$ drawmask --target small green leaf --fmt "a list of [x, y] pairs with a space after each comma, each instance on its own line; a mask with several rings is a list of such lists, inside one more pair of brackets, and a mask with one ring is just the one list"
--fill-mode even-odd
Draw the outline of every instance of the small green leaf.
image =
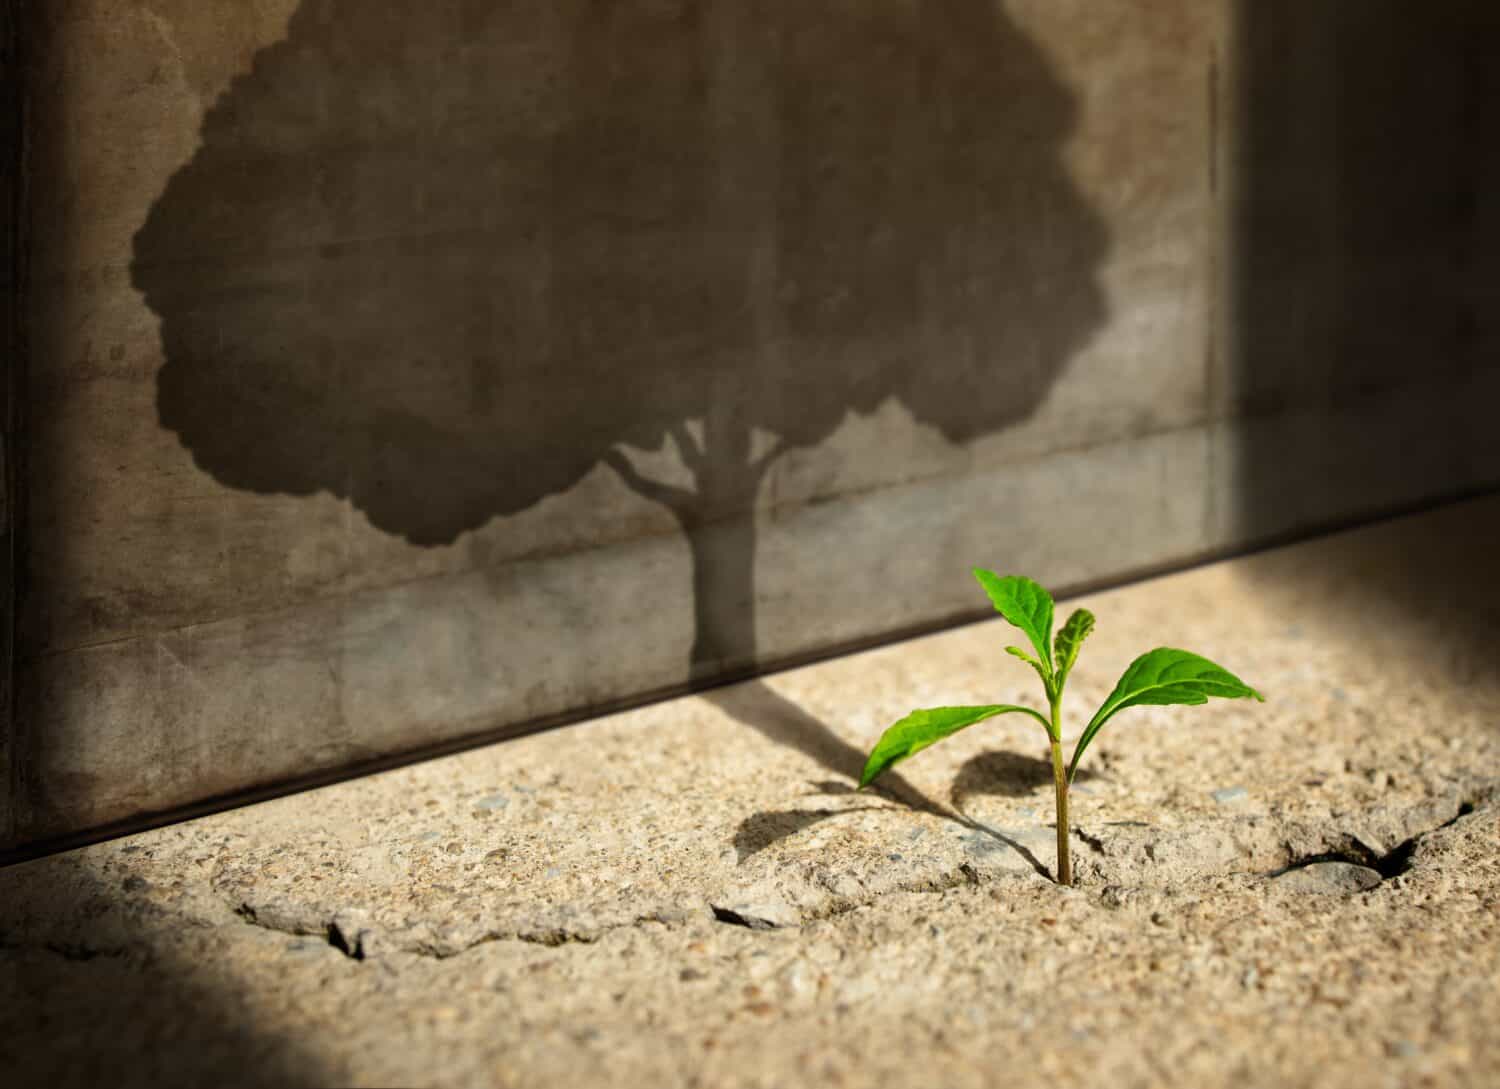
[[1006, 652], [1030, 664], [1034, 667], [1040, 669], [1041, 665], [1034, 656], [1019, 647], [1013, 645], [1009, 645], [1005, 647]]
[[1038, 658], [1045, 668], [1043, 675], [1050, 691], [1053, 672], [1051, 641], [1054, 604], [1050, 594], [1041, 586], [1025, 576], [998, 576], [987, 570], [977, 568], [972, 572], [986, 592], [995, 608], [1005, 619], [1024, 633], [1036, 651]]
[[1156, 648], [1140, 656], [1128, 666], [1114, 690], [1097, 711], [1078, 740], [1069, 770], [1069, 780], [1073, 776], [1083, 753], [1105, 723], [1116, 713], [1128, 707], [1143, 705], [1196, 705], [1206, 703], [1210, 697], [1227, 698], [1252, 698], [1264, 702], [1263, 696], [1223, 668], [1196, 654], [1172, 648]]
[[1055, 644], [1056, 649], [1057, 691], [1060, 693], [1073, 666], [1076, 661], [1083, 642], [1093, 630], [1095, 623], [1094, 615], [1087, 610], [1081, 608], [1074, 611], [1057, 634]]
[[1030, 715], [1047, 727], [1047, 719], [1037, 711], [1023, 706], [1009, 705], [991, 705], [987, 706], [937, 708], [913, 711], [887, 729], [878, 741], [868, 759], [860, 779], [860, 789], [866, 786], [890, 767], [942, 739], [964, 728], [1003, 713], [1016, 712]]
[[1045, 667], [1032, 655], [1017, 646], [1006, 646], [1006, 652], [1031, 665], [1042, 679], [1049, 692], [1051, 683]]

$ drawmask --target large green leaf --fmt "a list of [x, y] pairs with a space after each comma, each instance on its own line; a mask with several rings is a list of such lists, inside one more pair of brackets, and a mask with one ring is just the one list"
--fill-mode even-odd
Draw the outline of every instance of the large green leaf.
[[1069, 769], [1070, 780], [1076, 771], [1081, 756], [1105, 723], [1119, 711], [1138, 705], [1196, 705], [1206, 703], [1209, 698], [1253, 698], [1263, 702], [1261, 694], [1218, 665], [1196, 654], [1172, 648], [1156, 648], [1140, 656], [1128, 666], [1113, 691], [1095, 714], [1079, 739]]
[[1082, 644], [1095, 627], [1095, 616], [1087, 610], [1081, 608], [1074, 611], [1058, 633], [1055, 642], [1057, 675], [1056, 690], [1060, 693], [1077, 658]]
[[1051, 642], [1054, 603], [1048, 591], [1032, 580], [1023, 576], [998, 576], [988, 570], [976, 568], [973, 573], [1000, 614], [1025, 634], [1045, 667], [1044, 678], [1050, 690], [1053, 672]]
[[866, 786], [890, 767], [942, 739], [964, 728], [1003, 713], [1016, 712], [1032, 715], [1047, 728], [1049, 722], [1041, 713], [1028, 707], [1012, 705], [990, 705], [986, 706], [937, 708], [913, 711], [887, 729], [871, 752], [860, 779], [860, 788]]

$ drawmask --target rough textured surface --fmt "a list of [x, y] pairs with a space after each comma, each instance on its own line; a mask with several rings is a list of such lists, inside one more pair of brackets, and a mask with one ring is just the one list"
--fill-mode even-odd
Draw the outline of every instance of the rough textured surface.
[[25, 1084], [306, 1084], [771, 1086], [776, 1085], [1491, 1085], [1500, 1075], [1500, 794], [1500, 681], [1492, 667], [1500, 609], [1491, 574], [1457, 559], [1497, 538], [1500, 502], [1492, 499], [1081, 599], [1100, 619], [1074, 675], [1068, 710], [1074, 731], [1135, 651], [1162, 641], [1218, 658], [1269, 695], [1269, 703], [1131, 710], [1091, 750], [1073, 800], [1077, 887], [1051, 884], [1050, 780], [1039, 729], [997, 719], [919, 755], [886, 792], [850, 793], [861, 755], [887, 723], [915, 705], [1030, 698], [1030, 672], [1000, 652], [1010, 629], [996, 621], [73, 852], [0, 871], [0, 1061]]
[[962, 616], [974, 607], [966, 567], [994, 553], [1054, 586], [1083, 586], [1293, 530], [1477, 488], [1500, 476], [1495, 356], [1496, 158], [1486, 123], [1500, 105], [1493, 0], [1325, 5], [1265, 0], [841, 0], [820, 5], [686, 0], [49, 0], [17, 4], [28, 103], [24, 413], [24, 525], [16, 730], [0, 739], [0, 849], [560, 715]]

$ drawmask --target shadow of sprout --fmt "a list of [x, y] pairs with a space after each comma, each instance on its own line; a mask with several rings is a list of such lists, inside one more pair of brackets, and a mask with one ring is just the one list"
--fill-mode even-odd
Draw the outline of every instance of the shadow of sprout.
[[733, 842], [740, 863], [767, 848], [828, 819], [852, 813], [886, 811], [888, 806], [858, 806], [840, 809], [823, 808], [819, 809], [758, 812], [745, 819], [737, 828]]
[[[850, 784], [857, 784], [868, 754], [842, 739], [825, 723], [759, 680], [752, 681], [707, 692], [704, 698], [737, 721], [755, 730], [767, 739], [796, 751], [814, 760], [824, 768], [846, 778]], [[923, 794], [898, 774], [887, 772], [869, 791], [892, 799], [910, 808], [940, 816], [951, 816], [945, 808]], [[853, 792], [854, 786], [835, 781], [819, 783], [821, 793]]]
[[[961, 812], [968, 798], [978, 795], [1023, 798], [1041, 791], [1051, 792], [1055, 783], [1050, 758], [1029, 756], [1012, 751], [1001, 750], [978, 754], [964, 763], [955, 778], [951, 792], [952, 805]], [[1080, 768], [1074, 782], [1087, 782], [1096, 778], [1096, 774], [1085, 768]]]
[[[997, 831], [927, 797], [898, 774], [888, 772], [863, 792], [855, 790], [867, 754], [842, 739], [825, 723], [760, 680], [706, 692], [704, 698], [724, 712], [774, 742], [796, 750], [847, 780], [820, 780], [811, 784], [819, 795], [846, 796], [860, 793], [885, 798], [906, 808], [931, 815], [990, 838], [1017, 852], [1040, 874], [1050, 877], [1050, 872], [1024, 845]], [[859, 806], [755, 812], [740, 823], [732, 840], [741, 864], [754, 855], [825, 820], [852, 813], [890, 810], [888, 805]]]

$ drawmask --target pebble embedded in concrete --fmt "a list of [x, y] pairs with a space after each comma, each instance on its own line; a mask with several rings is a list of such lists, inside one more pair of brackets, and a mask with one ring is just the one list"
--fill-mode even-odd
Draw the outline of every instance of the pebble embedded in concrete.
[[1301, 892], [1314, 893], [1345, 894], [1368, 891], [1379, 886], [1383, 879], [1379, 872], [1369, 867], [1343, 861], [1324, 861], [1301, 866], [1272, 878], [1280, 887]]

